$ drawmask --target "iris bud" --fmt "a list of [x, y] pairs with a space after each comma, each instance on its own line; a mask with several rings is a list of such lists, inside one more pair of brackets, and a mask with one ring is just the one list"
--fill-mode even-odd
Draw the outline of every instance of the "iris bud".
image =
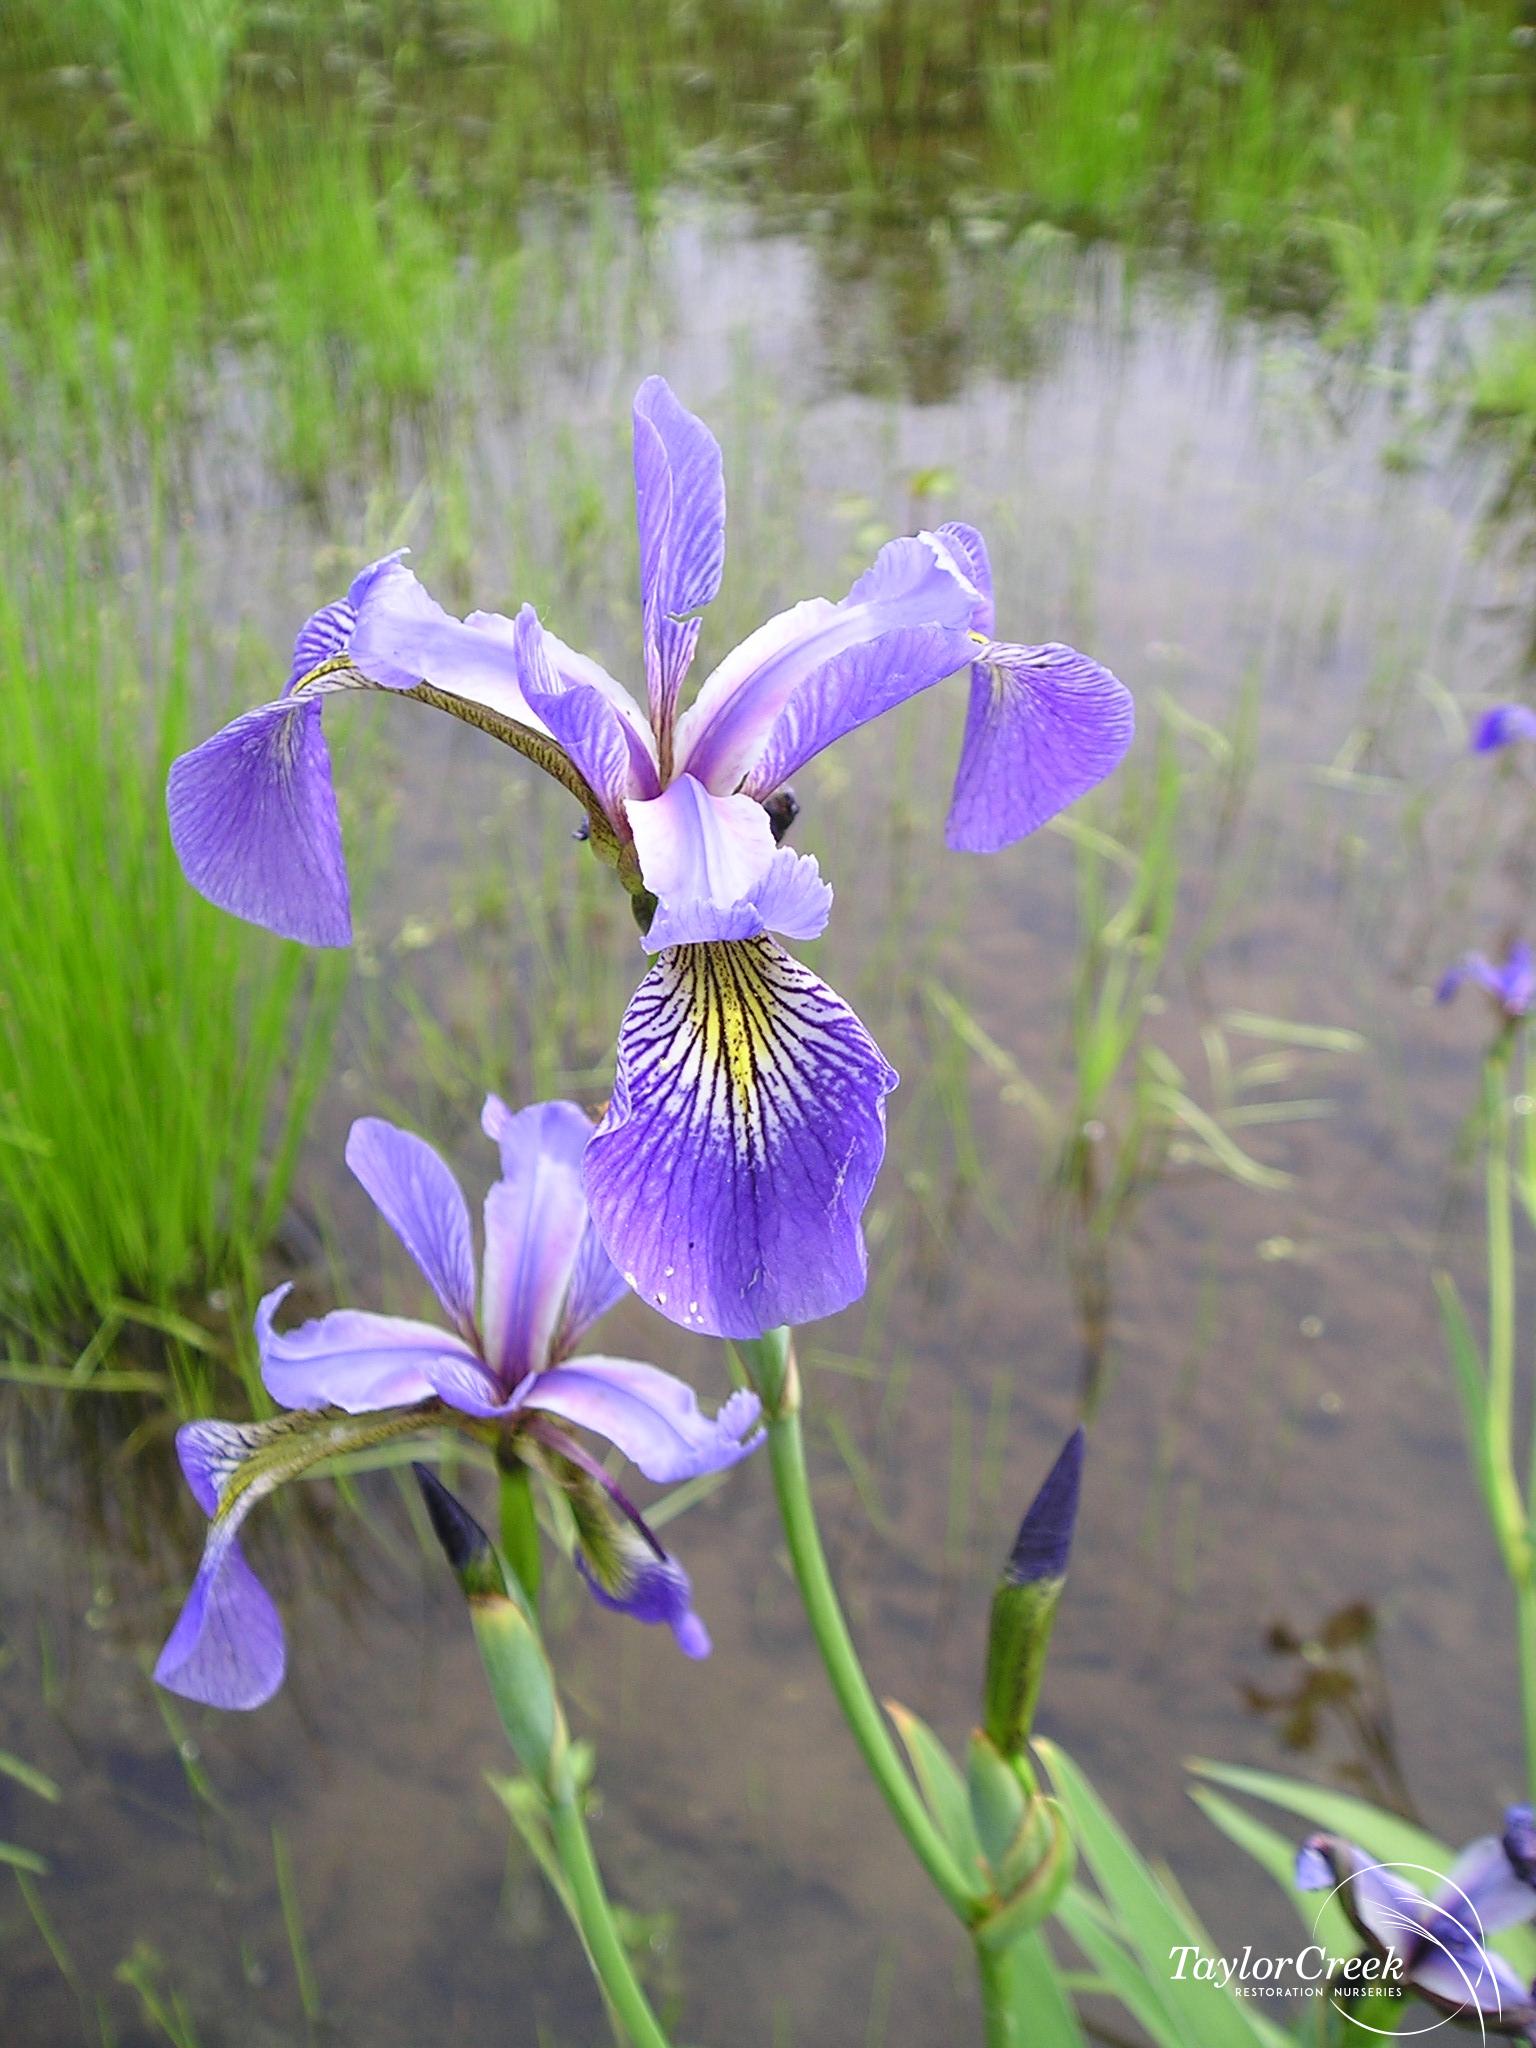
[[1079, 1501], [1085, 1437], [1081, 1426], [1067, 1440], [1025, 1516], [992, 1600], [983, 1705], [984, 1734], [1003, 1760], [1024, 1756], [1042, 1680], [1056, 1608], [1064, 1585]]

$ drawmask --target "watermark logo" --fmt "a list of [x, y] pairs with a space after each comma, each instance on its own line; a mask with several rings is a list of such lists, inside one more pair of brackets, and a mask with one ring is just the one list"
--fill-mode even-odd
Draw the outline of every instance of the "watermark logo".
[[[1233, 1956], [1215, 1956], [1194, 1945], [1174, 1947], [1169, 1956], [1172, 1979], [1210, 1982], [1241, 1998], [1322, 1997], [1348, 2022], [1365, 2033], [1402, 2039], [1432, 2033], [1456, 2022], [1477, 2023], [1484, 2040], [1504, 2019], [1500, 1979], [1487, 1950], [1485, 1930], [1474, 1902], [1458, 1884], [1425, 1866], [1404, 1862], [1363, 1863], [1321, 1897], [1312, 1930], [1316, 1937], [1327, 1905], [1337, 1899], [1369, 1945], [1364, 1953], [1333, 1959], [1318, 1938], [1291, 1955], [1256, 1954], [1251, 1944]], [[1435, 2011], [1422, 2025], [1402, 2025], [1384, 2007], [1404, 2000], [1414, 1993]], [[1434, 1903], [1422, 1888], [1428, 1880]]]

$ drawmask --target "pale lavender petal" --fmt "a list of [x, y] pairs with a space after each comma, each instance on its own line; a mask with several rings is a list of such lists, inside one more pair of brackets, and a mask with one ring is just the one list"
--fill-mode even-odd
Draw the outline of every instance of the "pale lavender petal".
[[291, 693], [304, 677], [323, 662], [348, 651], [357, 617], [357, 609], [377, 579], [401, 559], [407, 550], [401, 549], [370, 564], [354, 578], [346, 596], [320, 608], [305, 623], [296, 636], [289, 679], [285, 694]]
[[1503, 1837], [1491, 1835], [1476, 1840], [1463, 1849], [1435, 1896], [1435, 1904], [1453, 1917], [1472, 1937], [1481, 1940], [1504, 1929], [1536, 1917], [1536, 1886], [1531, 1865], [1523, 1857], [1512, 1859]]
[[989, 642], [972, 664], [969, 711], [946, 833], [951, 848], [974, 852], [995, 852], [1038, 828], [1108, 776], [1128, 751], [1135, 728], [1131, 693], [1109, 671], [1071, 648], [1056, 644], [1025, 648]]
[[1498, 2032], [1520, 2032], [1536, 2021], [1536, 2003], [1523, 1979], [1503, 1957], [1478, 1943], [1432, 1939], [1408, 1972], [1412, 1987], [1449, 2015], [1477, 2015], [1498, 2021]]
[[[583, 1224], [568, 1276], [562, 1310], [543, 1362], [557, 1361], [568, 1355], [582, 1334], [620, 1299], [627, 1287], [603, 1247], [587, 1211], [580, 1170], [586, 1147], [594, 1132], [593, 1120], [573, 1103], [541, 1105], [542, 1112], [557, 1112], [536, 1126], [542, 1144], [569, 1163], [575, 1174]], [[522, 1122], [540, 1111], [513, 1112], [495, 1095], [487, 1097], [482, 1113], [482, 1128], [499, 1146], [504, 1177], [515, 1180], [523, 1172], [527, 1137], [535, 1127]]]
[[236, 1521], [210, 1530], [201, 1564], [177, 1621], [158, 1658], [153, 1675], [162, 1687], [198, 1702], [226, 1710], [251, 1710], [265, 1703], [280, 1688], [286, 1671], [283, 1626], [273, 1601], [248, 1564], [235, 1537]]
[[171, 840], [189, 883], [212, 903], [284, 937], [319, 946], [347, 946], [352, 936], [349, 888], [328, 749], [323, 733], [318, 695], [289, 696], [246, 713], [172, 764], [166, 790]]
[[408, 1250], [462, 1336], [472, 1340], [475, 1328], [475, 1277], [470, 1218], [462, 1192], [450, 1168], [426, 1141], [377, 1117], [357, 1119], [350, 1130], [345, 1156], [348, 1165]]
[[587, 687], [595, 690], [611, 704], [621, 720], [629, 748], [633, 793], [644, 798], [660, 792], [656, 744], [647, 716], [630, 692], [593, 658], [570, 648], [545, 626], [543, 643], [560, 677], [570, 688]]
[[[710, 789], [726, 795], [746, 783], [753, 794], [767, 795], [773, 787], [760, 767], [776, 723], [803, 689], [813, 694], [794, 728], [800, 737], [772, 743], [779, 781], [839, 731], [850, 729], [836, 708], [844, 692], [855, 691], [871, 716], [962, 665], [971, 651], [965, 636], [980, 598], [953, 551], [933, 534], [922, 534], [889, 542], [840, 604], [812, 599], [757, 629], [707, 679], [677, 726], [676, 769], [691, 772]], [[930, 629], [918, 641], [890, 640], [884, 664], [876, 656], [850, 669], [837, 658], [908, 628]]]
[[644, 880], [659, 904], [643, 943], [650, 952], [702, 941], [749, 939], [770, 928], [802, 939], [817, 936], [825, 926], [833, 895], [814, 859], [775, 845], [770, 821], [762, 806], [746, 796], [713, 796], [693, 776], [684, 774], [654, 800], [629, 803], [629, 817]]
[[627, 832], [624, 801], [632, 794], [639, 794], [632, 771], [632, 752], [626, 729], [610, 700], [592, 685], [570, 682], [558, 672], [534, 607], [525, 604], [514, 623], [519, 672], [525, 700], [546, 729], [558, 741], [602, 803], [606, 816], [621, 833]]
[[264, 1385], [278, 1405], [290, 1409], [339, 1408], [349, 1413], [412, 1405], [431, 1397], [437, 1389], [432, 1370], [447, 1361], [476, 1363], [473, 1352], [448, 1332], [416, 1320], [341, 1309], [283, 1332], [274, 1328], [275, 1313], [291, 1290], [291, 1282], [271, 1291], [258, 1306], [255, 1327]]
[[898, 628], [845, 651], [816, 672], [791, 698], [769, 732], [761, 754], [744, 783], [748, 793], [765, 799], [816, 755], [842, 737], [963, 669], [976, 649], [975, 638], [968, 632], [927, 625]]
[[1333, 1889], [1356, 1929], [1384, 1951], [1411, 1958], [1435, 1909], [1402, 1865], [1376, 1862], [1356, 1845], [1338, 1837], [1318, 1833], [1309, 1839], [1297, 1856], [1296, 1879], [1300, 1889]]
[[692, 1608], [692, 1587], [687, 1573], [671, 1555], [656, 1556], [637, 1534], [627, 1531], [613, 1536], [618, 1573], [612, 1586], [603, 1585], [579, 1549], [574, 1562], [600, 1606], [647, 1624], [665, 1624], [671, 1628], [681, 1650], [693, 1660], [709, 1656], [712, 1645], [706, 1629]]
[[1478, 752], [1494, 751], [1515, 741], [1536, 739], [1536, 711], [1527, 705], [1515, 703], [1495, 706], [1485, 713], [1474, 733], [1471, 750]]
[[974, 631], [990, 639], [995, 630], [994, 586], [989, 556], [983, 537], [975, 527], [963, 522], [946, 522], [936, 529], [937, 536], [948, 545], [979, 595], [979, 601], [969, 622]]
[[585, 1355], [528, 1381], [520, 1406], [544, 1410], [605, 1437], [650, 1480], [669, 1484], [733, 1466], [765, 1440], [759, 1425], [760, 1403], [757, 1396], [744, 1390], [733, 1391], [712, 1419], [700, 1411], [695, 1391], [678, 1378], [651, 1365], [625, 1359]]
[[851, 1009], [825, 984], [768, 940], [681, 947], [661, 956], [637, 990], [620, 1028], [614, 1096], [585, 1157], [588, 1201], [605, 1246], [628, 1282], [673, 1321], [712, 1334], [745, 1337], [830, 1314], [862, 1293], [867, 1269], [860, 1219], [884, 1152], [884, 1098], [898, 1078]]
[[476, 613], [465, 623], [446, 612], [404, 566], [395, 562], [379, 572], [359, 605], [349, 653], [354, 664], [370, 680], [386, 688], [407, 689], [424, 680], [466, 701], [480, 704], [536, 731], [545, 730], [526, 700], [520, 682], [513, 624], [496, 614]]
[[562, 1329], [575, 1266], [590, 1227], [581, 1175], [583, 1154], [595, 1127], [574, 1103], [543, 1103], [513, 1114], [493, 1096], [482, 1111], [482, 1127], [499, 1142], [503, 1175], [486, 1196], [482, 1325], [486, 1357], [506, 1393], [528, 1374], [550, 1365]]
[[671, 728], [678, 693], [694, 653], [700, 622], [688, 617], [710, 603], [718, 592], [724, 563], [725, 496], [720, 448], [705, 425], [681, 405], [663, 378], [652, 375], [641, 385], [634, 402], [634, 469], [640, 560], [646, 673], [653, 728], [660, 734]]

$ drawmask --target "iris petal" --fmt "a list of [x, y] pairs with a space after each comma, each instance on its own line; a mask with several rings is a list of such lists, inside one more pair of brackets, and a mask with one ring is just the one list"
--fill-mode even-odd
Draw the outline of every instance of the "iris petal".
[[475, 1322], [475, 1277], [470, 1219], [464, 1196], [450, 1168], [425, 1140], [378, 1117], [355, 1120], [349, 1134], [345, 1156], [350, 1168], [415, 1261], [460, 1333], [472, 1339]]
[[328, 748], [322, 731], [320, 696], [344, 684], [330, 682], [302, 694], [288, 696], [244, 714], [172, 764], [166, 789], [171, 840], [189, 883], [216, 906], [287, 938], [318, 946], [345, 946], [352, 941], [350, 894]]
[[861, 1294], [867, 1263], [860, 1219], [884, 1153], [884, 1098], [898, 1078], [852, 1010], [809, 970], [764, 938], [676, 948], [660, 957], [634, 995], [620, 1029], [614, 1097], [586, 1155], [585, 1181], [594, 1221], [615, 1264], [643, 1297], [679, 1324], [719, 1335], [744, 1336], [830, 1314]]
[[833, 899], [830, 886], [821, 881], [816, 860], [775, 845], [771, 824], [763, 807], [747, 796], [713, 796], [692, 775], [677, 777], [656, 800], [629, 803], [628, 814], [645, 886], [659, 899], [644, 943], [650, 952], [703, 941], [748, 939], [770, 929], [792, 937], [813, 938], [824, 929]]
[[[503, 1175], [487, 1196], [482, 1320], [487, 1358], [508, 1392], [527, 1373], [540, 1371], [558, 1357], [561, 1340], [569, 1337], [573, 1314], [589, 1323], [623, 1291], [623, 1282], [597, 1246], [606, 1274], [593, 1266], [593, 1237], [581, 1178], [582, 1160], [595, 1126], [573, 1102], [549, 1102], [513, 1114], [497, 1097], [490, 1097], [482, 1114], [483, 1129], [499, 1143]], [[572, 1304], [579, 1269], [584, 1300]]]
[[964, 665], [970, 650], [966, 638], [979, 597], [950, 548], [930, 533], [890, 541], [840, 604], [811, 600], [770, 621], [742, 643], [704, 682], [694, 703], [678, 722], [676, 764], [722, 795], [745, 784], [751, 794], [763, 795], [833, 738]]
[[721, 450], [706, 425], [682, 406], [662, 377], [652, 375], [640, 387], [634, 403], [634, 472], [639, 540], [646, 672], [653, 727], [661, 734], [670, 727], [680, 687], [693, 658], [699, 622], [685, 616], [710, 603], [719, 591], [724, 561], [725, 501]]
[[522, 1405], [544, 1410], [605, 1437], [650, 1480], [666, 1484], [728, 1468], [750, 1454], [764, 1439], [757, 1425], [760, 1409], [758, 1396], [740, 1389], [730, 1395], [714, 1418], [703, 1415], [693, 1389], [673, 1375], [641, 1362], [603, 1356], [584, 1356], [530, 1380]]
[[954, 850], [994, 852], [1035, 830], [1106, 778], [1125, 755], [1135, 731], [1132, 695], [1111, 672], [1071, 648], [1056, 644], [1020, 648], [990, 642], [972, 665], [969, 710], [945, 838]]
[[265, 1296], [258, 1307], [255, 1326], [264, 1384], [274, 1400], [288, 1409], [314, 1410], [331, 1407], [354, 1413], [421, 1402], [436, 1392], [434, 1369], [446, 1360], [475, 1363], [473, 1353], [451, 1334], [425, 1322], [349, 1309], [337, 1310], [282, 1332], [274, 1327], [275, 1313], [292, 1289], [287, 1283]]
[[578, 1549], [574, 1562], [599, 1605], [649, 1625], [664, 1624], [671, 1627], [678, 1645], [689, 1658], [701, 1659], [710, 1655], [711, 1643], [707, 1630], [692, 1608], [692, 1585], [686, 1570], [671, 1555], [656, 1556], [637, 1535], [626, 1533], [613, 1538], [614, 1560], [608, 1583], [599, 1578], [588, 1558]]

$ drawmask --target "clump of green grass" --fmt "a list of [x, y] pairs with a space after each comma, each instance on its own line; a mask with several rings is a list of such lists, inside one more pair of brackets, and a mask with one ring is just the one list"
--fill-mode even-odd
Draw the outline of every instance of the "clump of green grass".
[[148, 674], [136, 666], [125, 608], [73, 563], [49, 586], [33, 549], [13, 547], [8, 557], [28, 565], [27, 581], [0, 583], [0, 688], [7, 706], [7, 744], [0, 758], [0, 817], [7, 849], [0, 885], [0, 1318], [40, 1338], [120, 1314], [124, 1302], [168, 1308], [189, 1290], [245, 1283], [283, 1208], [305, 1119], [326, 1071], [344, 959], [321, 960], [258, 933], [202, 903], [185, 883], [169, 843], [162, 799], [168, 761], [193, 739], [188, 633], [173, 628]]
[[70, 33], [82, 55], [106, 65], [136, 118], [160, 138], [171, 143], [200, 143], [208, 138], [223, 99], [230, 62], [243, 36], [246, 0], [77, 0], [67, 14]]

